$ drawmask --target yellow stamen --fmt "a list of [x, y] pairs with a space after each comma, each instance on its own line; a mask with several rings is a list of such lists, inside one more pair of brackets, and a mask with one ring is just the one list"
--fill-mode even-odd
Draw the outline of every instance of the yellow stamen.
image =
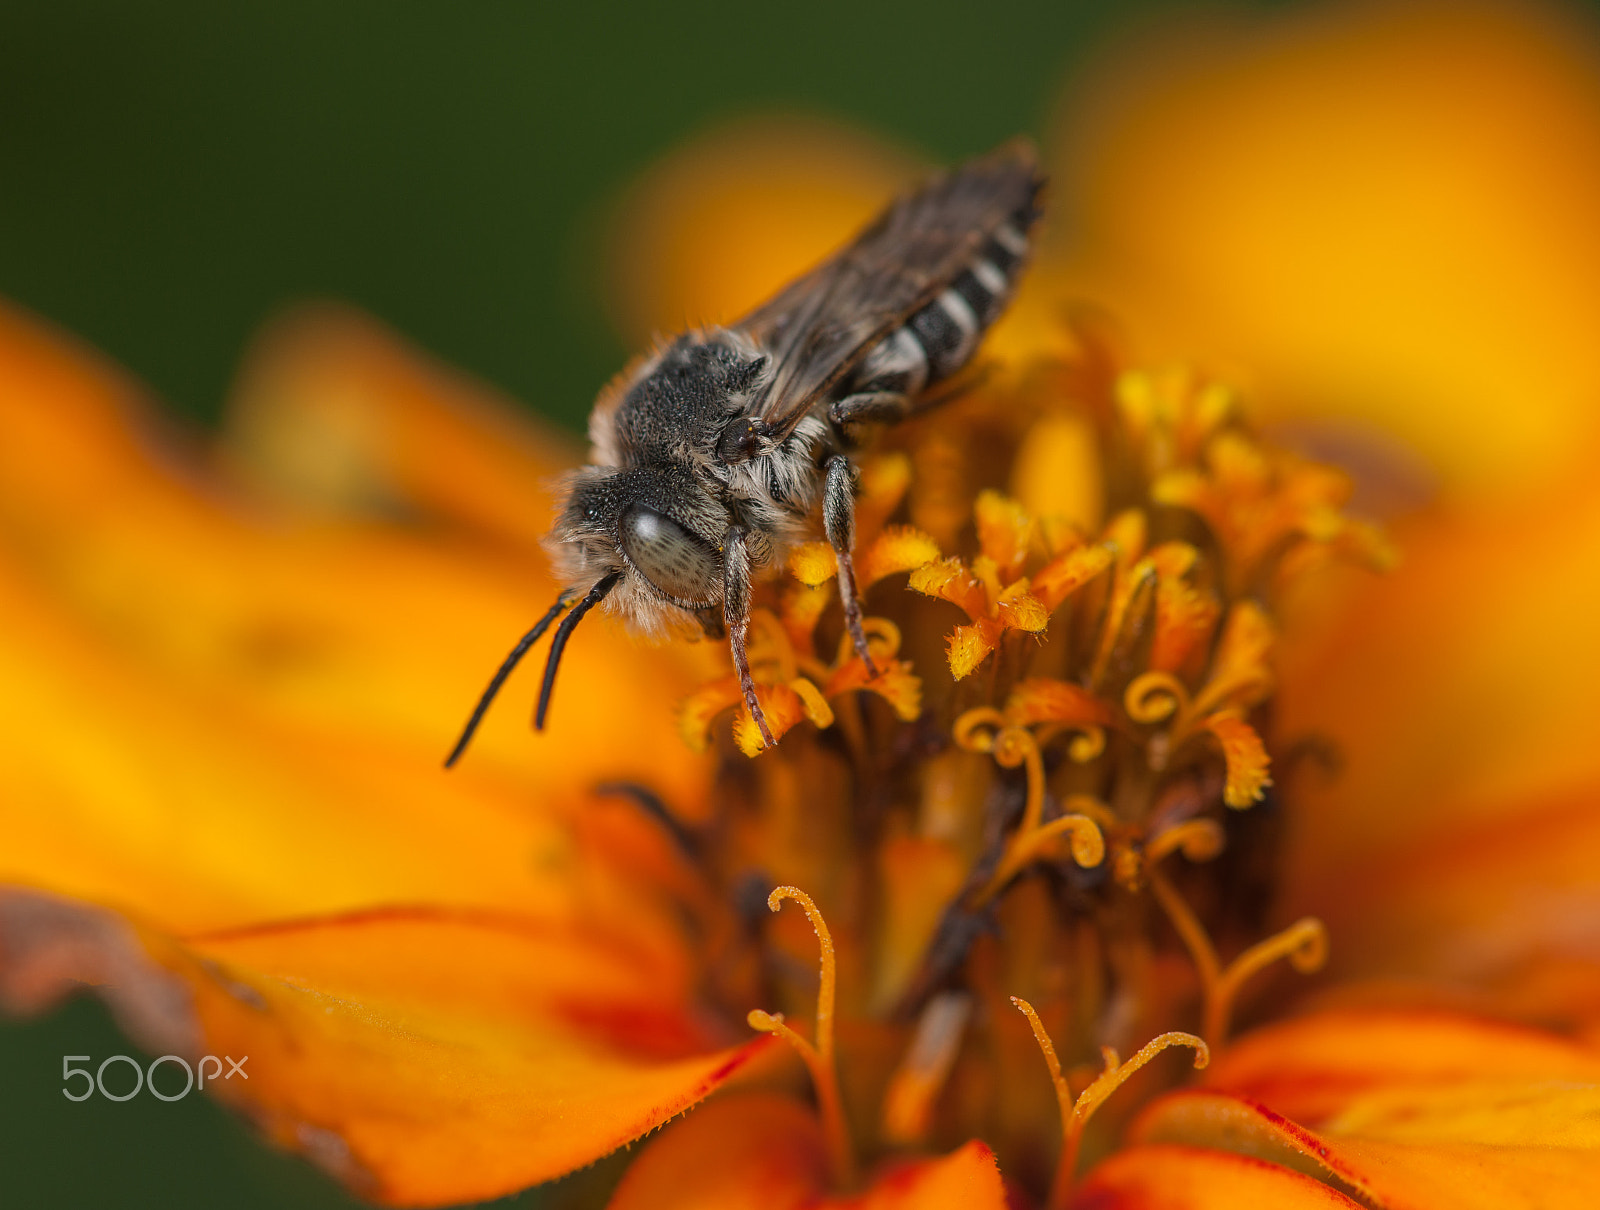
[[1094, 868], [1104, 860], [1105, 842], [1098, 824], [1087, 813], [1073, 813], [1061, 816], [1041, 825], [1025, 835], [1017, 835], [996, 870], [994, 884], [995, 891], [1049, 846], [1054, 839], [1064, 833], [1070, 834], [1070, 849], [1074, 862], [1082, 868]]
[[[877, 617], [863, 617], [862, 626], [868, 641], [868, 647], [875, 660], [881, 664], [893, 659], [899, 652], [901, 644], [901, 633], [898, 626], [890, 619]], [[855, 654], [852, 637], [847, 633], [841, 636], [835, 663], [836, 667], [842, 665]]]
[[992, 708], [980, 707], [962, 714], [952, 731], [957, 744], [970, 750], [992, 753], [996, 762], [1006, 768], [1026, 767], [1027, 793], [1021, 822], [1011, 836], [991, 878], [972, 898], [969, 905], [973, 910], [993, 899], [1017, 873], [1038, 856], [1056, 837], [1069, 833], [1072, 857], [1079, 866], [1090, 869], [1104, 861], [1105, 841], [1095, 815], [1103, 819], [1110, 810], [1089, 796], [1072, 796], [1066, 801], [1069, 808], [1081, 804], [1086, 810], [1071, 812], [1041, 824], [1045, 792], [1045, 783], [1042, 756], [1032, 734], [1024, 727], [1003, 724], [1003, 716]]
[[1022, 820], [1017, 832], [1017, 836], [1027, 836], [1037, 830], [1042, 813], [1045, 790], [1042, 756], [1031, 734], [1022, 728], [1008, 726], [1001, 731], [994, 741], [993, 755], [997, 763], [1006, 768], [1026, 767], [1027, 792]]
[[1174, 851], [1181, 851], [1190, 862], [1201, 863], [1214, 859], [1224, 847], [1225, 835], [1220, 825], [1210, 818], [1195, 818], [1169, 827], [1141, 846], [1120, 843], [1115, 850], [1113, 871], [1118, 883], [1130, 892], [1137, 893], [1145, 888], [1147, 868]]
[[1328, 954], [1328, 933], [1325, 925], [1316, 917], [1304, 917], [1280, 932], [1252, 946], [1236, 957], [1222, 973], [1216, 995], [1208, 1006], [1206, 1028], [1208, 1036], [1224, 1040], [1229, 1026], [1232, 1004], [1241, 985], [1253, 975], [1281, 958], [1287, 958], [1295, 970], [1303, 974], [1313, 974], [1325, 964]]
[[1315, 917], [1307, 917], [1244, 951], [1224, 969], [1206, 932], [1183, 898], [1152, 863], [1147, 864], [1146, 873], [1151, 890], [1188, 949], [1200, 979], [1203, 999], [1203, 1034], [1217, 1048], [1225, 1044], [1237, 991], [1247, 979], [1280, 958], [1287, 958], [1297, 971], [1307, 975], [1319, 969], [1327, 959], [1328, 943], [1326, 927]]
[[805, 1040], [784, 1022], [783, 1015], [751, 1010], [746, 1019], [751, 1028], [781, 1036], [799, 1053], [812, 1078], [836, 1182], [846, 1187], [854, 1183], [856, 1174], [854, 1154], [842, 1106], [835, 1063], [833, 1022], [836, 991], [836, 956], [831, 934], [812, 898], [794, 886], [781, 886], [770, 892], [767, 902], [770, 911], [779, 912], [783, 899], [794, 899], [805, 911], [818, 938], [820, 951], [820, 982], [817, 1006], [814, 1044]]
[[977, 707], [959, 716], [952, 729], [953, 737], [957, 745], [966, 750], [985, 753], [993, 751], [995, 736], [1005, 724], [1004, 718], [1000, 711], [991, 707]]
[[812, 1043], [802, 1037], [786, 1024], [783, 1013], [769, 1014], [763, 1010], [753, 1009], [747, 1015], [747, 1023], [755, 1030], [774, 1034], [784, 1039], [800, 1053], [809, 1066], [816, 1053]]
[[1069, 1120], [1073, 1112], [1074, 1102], [1068, 1081], [1062, 1070], [1053, 1042], [1030, 1002], [1014, 995], [1010, 1000], [1027, 1018], [1044, 1057], [1056, 1094], [1063, 1124]]
[[[1199, 976], [1206, 1005], [1206, 1022], [1211, 1020], [1212, 997], [1220, 979], [1220, 963], [1208, 935], [1199, 921], [1163, 874], [1147, 861], [1145, 872], [1151, 891], [1189, 951]], [[1220, 1046], [1224, 1040], [1208, 1027], [1205, 1031], [1209, 1040]]]
[[1164, 671], [1150, 671], [1137, 676], [1128, 684], [1123, 696], [1125, 710], [1132, 722], [1149, 724], [1161, 722], [1177, 711], [1188, 707], [1190, 700], [1188, 689], [1176, 676]]
[[1118, 827], [1121, 822], [1111, 808], [1101, 801], [1086, 795], [1072, 795], [1065, 801], [1072, 811], [1089, 816], [1103, 831]]
[[1019, 997], [1011, 997], [1011, 1001], [1027, 1018], [1043, 1054], [1055, 1089], [1063, 1126], [1063, 1147], [1048, 1203], [1050, 1210], [1065, 1210], [1072, 1189], [1084, 1129], [1096, 1109], [1122, 1084], [1164, 1049], [1174, 1045], [1186, 1045], [1195, 1048], [1194, 1069], [1204, 1068], [1209, 1061], [1209, 1049], [1203, 1040], [1191, 1034], [1175, 1031], [1160, 1034], [1124, 1063], [1120, 1062], [1116, 1051], [1108, 1046], [1101, 1049], [1106, 1069], [1074, 1100], [1051, 1039], [1032, 1005]]
[[1052, 721], [1040, 725], [1034, 738], [1042, 747], [1064, 733], [1074, 732], [1067, 746], [1068, 755], [1075, 763], [1086, 764], [1095, 759], [1104, 751], [1106, 742], [1105, 729], [1099, 725], [1088, 723], [1061, 723]]
[[1180, 850], [1188, 861], [1199, 863], [1214, 859], [1224, 848], [1224, 831], [1216, 821], [1208, 818], [1196, 818], [1172, 826], [1151, 839], [1144, 848], [1147, 862], [1154, 863], [1176, 850]]

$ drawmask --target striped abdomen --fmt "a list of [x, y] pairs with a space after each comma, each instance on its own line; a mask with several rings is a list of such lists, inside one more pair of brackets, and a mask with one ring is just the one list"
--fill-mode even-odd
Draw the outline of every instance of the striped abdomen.
[[910, 317], [903, 326], [880, 342], [862, 361], [843, 395], [914, 398], [930, 385], [955, 373], [972, 358], [986, 329], [997, 319], [1009, 302], [1028, 251], [1027, 232], [1037, 213], [1030, 207], [1012, 216], [982, 245], [975, 260], [955, 278], [946, 289]]

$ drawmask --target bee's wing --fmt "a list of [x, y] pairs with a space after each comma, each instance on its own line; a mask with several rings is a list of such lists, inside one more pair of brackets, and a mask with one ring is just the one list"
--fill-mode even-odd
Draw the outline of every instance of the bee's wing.
[[786, 435], [824, 393], [837, 384], [867, 352], [949, 285], [975, 258], [983, 243], [1009, 218], [1030, 206], [1041, 184], [1032, 147], [1020, 140], [932, 180], [915, 192], [899, 199], [842, 251], [790, 285], [734, 326], [754, 337], [773, 359], [774, 374], [752, 410], [773, 435]]

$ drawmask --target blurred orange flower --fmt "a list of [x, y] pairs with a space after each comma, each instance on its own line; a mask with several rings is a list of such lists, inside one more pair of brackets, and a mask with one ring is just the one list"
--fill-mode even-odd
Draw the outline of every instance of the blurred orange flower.
[[[1587, 470], [1600, 348], [1586, 333], [1600, 279], [1600, 81], [1589, 42], [1542, 9], [1465, 3], [1319, 8], [1116, 55], [1057, 149], [1056, 237], [991, 345], [991, 375], [931, 419], [896, 430], [865, 468], [861, 528], [877, 679], [838, 640], [823, 550], [802, 550], [762, 603], [751, 651], [783, 743], [752, 762], [738, 752], [723, 655], [709, 646], [644, 649], [601, 627], [575, 641], [546, 737], [502, 707], [454, 774], [437, 765], [486, 672], [554, 591], [537, 548], [552, 509], [543, 483], [578, 453], [355, 315], [308, 311], [268, 332], [247, 366], [214, 457], [172, 443], [120, 373], [16, 310], [0, 312], [0, 583], [9, 792], [0, 803], [0, 1005], [26, 1013], [90, 983], [151, 1053], [251, 1055], [250, 1082], [215, 1083], [217, 1094], [375, 1202], [424, 1206], [499, 1195], [583, 1166], [737, 1081], [646, 1148], [616, 1190], [613, 1207], [1412, 1206], [1589, 1206], [1600, 1184], [1600, 762], [1585, 697], [1600, 663], [1600, 501]], [[713, 134], [642, 179], [621, 213], [620, 260], [616, 311], [633, 333], [733, 315], [850, 233], [910, 171], [909, 159], [811, 122]], [[1139, 369], [1122, 346], [1213, 355], [1270, 434], [1253, 433], [1218, 375]], [[1311, 456], [1347, 453], [1357, 501], [1385, 511], [1404, 562], [1382, 577], [1389, 544], [1343, 511], [1348, 483]], [[1277, 959], [1324, 973], [1286, 1014], [1296, 983], [1259, 973]], [[1191, 1045], [1201, 1082], [1162, 1094], [1183, 1066], [1155, 1048]], [[1126, 341], [1073, 305], [1087, 295], [1128, 317]]]

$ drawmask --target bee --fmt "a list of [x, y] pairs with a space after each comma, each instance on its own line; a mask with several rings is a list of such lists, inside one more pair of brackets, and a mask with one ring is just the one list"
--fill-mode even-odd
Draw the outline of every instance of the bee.
[[758, 700], [746, 650], [752, 580], [781, 560], [789, 546], [814, 537], [815, 514], [836, 556], [845, 623], [856, 651], [874, 676], [853, 569], [855, 473], [851, 460], [878, 427], [906, 419], [937, 398], [929, 389], [964, 367], [1009, 301], [1026, 260], [1042, 182], [1031, 147], [1016, 141], [931, 180], [895, 201], [844, 248], [733, 325], [695, 329], [659, 345], [600, 393], [590, 418], [591, 460], [565, 482], [565, 503], [544, 545], [566, 589], [499, 667], [444, 764], [454, 766], [511, 670], [563, 613], [547, 658], [535, 716], [536, 730], [545, 725], [562, 654], [577, 624], [601, 602], [640, 632], [657, 635], [685, 629], [728, 641], [746, 703], [766, 746], [775, 744]]

